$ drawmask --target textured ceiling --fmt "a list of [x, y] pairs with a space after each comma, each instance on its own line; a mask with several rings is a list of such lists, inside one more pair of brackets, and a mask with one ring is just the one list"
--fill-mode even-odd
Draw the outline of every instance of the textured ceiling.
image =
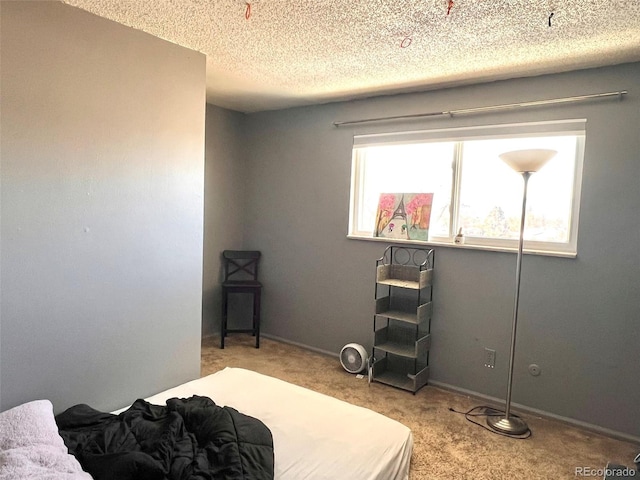
[[207, 101], [216, 105], [245, 112], [281, 108], [406, 91], [425, 90], [468, 83], [557, 72], [640, 60], [640, 0], [396, 0], [247, 0], [212, 0], [63, 0], [69, 4], [203, 53], [207, 55]]

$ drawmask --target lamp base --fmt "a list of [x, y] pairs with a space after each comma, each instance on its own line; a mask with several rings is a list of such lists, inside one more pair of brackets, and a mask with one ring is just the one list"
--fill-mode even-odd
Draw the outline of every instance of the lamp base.
[[487, 424], [490, 428], [506, 435], [510, 435], [517, 436], [522, 435], [528, 432], [529, 428], [525, 422], [518, 417], [510, 416], [508, 418], [504, 415], [491, 415], [487, 417]]

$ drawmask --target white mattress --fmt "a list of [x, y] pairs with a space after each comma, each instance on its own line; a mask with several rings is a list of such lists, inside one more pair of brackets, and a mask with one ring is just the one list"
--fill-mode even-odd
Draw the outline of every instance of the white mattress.
[[407, 480], [413, 444], [412, 434], [409, 428], [396, 421], [370, 410], [277, 379], [240, 368], [226, 368], [217, 373], [195, 380], [147, 398], [150, 403], [164, 405], [167, 399], [174, 397], [185, 398], [195, 395], [208, 396], [221, 406], [230, 406], [243, 413], [259, 419], [270, 428], [273, 436], [275, 455], [275, 479], [280, 480], [375, 480]]

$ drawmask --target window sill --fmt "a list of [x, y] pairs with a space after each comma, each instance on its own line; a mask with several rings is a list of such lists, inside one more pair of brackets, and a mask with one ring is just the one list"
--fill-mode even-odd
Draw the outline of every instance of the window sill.
[[[416, 245], [435, 247], [440, 247], [469, 250], [492, 251], [496, 252], [517, 253], [517, 248], [488, 246], [484, 245], [461, 244], [461, 245], [450, 242], [438, 241], [430, 241], [426, 242], [422, 241], [382, 238], [350, 234], [346, 236], [348, 239], [397, 244]], [[567, 258], [576, 258], [578, 253], [572, 252], [528, 249], [524, 248], [523, 254], [534, 255]]]

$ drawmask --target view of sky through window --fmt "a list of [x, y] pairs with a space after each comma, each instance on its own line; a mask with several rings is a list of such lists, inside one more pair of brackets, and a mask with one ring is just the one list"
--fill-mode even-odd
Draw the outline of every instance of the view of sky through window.
[[522, 175], [514, 171], [499, 158], [500, 154], [508, 151], [535, 148], [553, 149], [559, 152], [541, 170], [530, 177], [528, 190], [525, 240], [566, 244], [570, 239], [574, 198], [575, 175], [580, 136], [573, 134], [556, 134], [544, 136], [517, 136], [480, 138], [467, 140], [400, 143], [360, 147], [356, 149], [357, 175], [354, 186], [355, 196], [353, 233], [368, 235], [373, 231], [379, 199], [382, 193], [434, 193], [429, 234], [430, 239], [451, 239], [460, 227], [467, 238], [477, 238], [481, 242], [488, 240], [516, 240], [519, 236], [523, 186]]

